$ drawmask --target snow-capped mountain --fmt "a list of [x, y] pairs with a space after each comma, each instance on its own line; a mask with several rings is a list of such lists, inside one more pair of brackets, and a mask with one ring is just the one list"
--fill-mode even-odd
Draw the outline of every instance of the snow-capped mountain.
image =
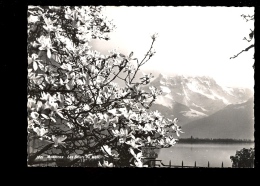
[[[160, 111], [161, 108], [163, 113], [171, 113], [170, 115], [166, 114], [167, 117], [174, 115], [175, 117], [179, 117], [182, 124], [185, 124], [190, 121], [208, 116], [214, 113], [230, 104], [237, 104], [242, 103], [246, 101], [253, 96], [253, 92], [249, 89], [243, 88], [236, 88], [220, 86], [214, 79], [209, 77], [203, 76], [189, 76], [177, 75], [172, 77], [159, 74], [159, 76], [150, 83], [149, 86], [154, 86], [161, 89], [164, 93], [158, 97], [154, 106], [150, 109]], [[182, 107], [179, 109], [175, 107]], [[169, 110], [166, 112], [167, 108]]]

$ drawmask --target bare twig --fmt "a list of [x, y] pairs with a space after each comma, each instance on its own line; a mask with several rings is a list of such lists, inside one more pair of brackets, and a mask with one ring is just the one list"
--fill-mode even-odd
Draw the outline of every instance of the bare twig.
[[241, 15], [246, 21], [247, 22], [254, 19], [254, 15], [245, 15], [243, 14]]
[[237, 55], [232, 56], [234, 57], [230, 57], [230, 59], [233, 59], [237, 57], [242, 53], [245, 52], [254, 47], [254, 44], [251, 45], [237, 54]]

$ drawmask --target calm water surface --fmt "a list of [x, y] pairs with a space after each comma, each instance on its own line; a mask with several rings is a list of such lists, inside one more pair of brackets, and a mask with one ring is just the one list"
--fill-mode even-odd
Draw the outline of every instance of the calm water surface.
[[224, 144], [207, 144], [203, 143], [205, 144], [177, 144], [173, 147], [169, 148], [160, 149], [158, 153], [158, 158], [156, 159], [162, 160], [163, 163], [168, 165], [170, 160], [171, 160], [171, 165], [181, 165], [183, 160], [184, 166], [194, 166], [195, 160], [197, 166], [207, 167], [208, 165], [208, 161], [210, 162], [210, 166], [213, 167], [221, 167], [222, 161], [224, 165], [224, 167], [229, 167], [233, 166], [231, 161], [230, 156], [235, 155], [235, 154], [237, 150], [241, 150], [243, 148], [247, 148], [254, 147], [254, 143]]

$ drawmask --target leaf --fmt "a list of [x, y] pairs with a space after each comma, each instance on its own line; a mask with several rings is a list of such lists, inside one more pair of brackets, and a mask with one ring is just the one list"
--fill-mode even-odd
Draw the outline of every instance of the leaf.
[[67, 109], [68, 110], [72, 110], [78, 108], [75, 106], [67, 106], [66, 110]]
[[38, 67], [43, 71], [44, 71], [44, 65], [42, 65], [39, 61], [38, 63]]
[[83, 151], [81, 150], [76, 150], [74, 151], [78, 154], [83, 154]]
[[133, 157], [131, 157], [129, 161], [130, 162], [135, 158]]
[[68, 90], [70, 90], [70, 86], [67, 84], [65, 85]]
[[119, 56], [123, 58], [127, 57], [125, 55], [120, 53]]
[[69, 64], [67, 64], [67, 70], [71, 71], [72, 70], [72, 66]]
[[56, 123], [56, 120], [52, 117], [50, 117], [51, 120]]
[[50, 49], [47, 49], [47, 56], [50, 60], [51, 56], [51, 52]]
[[66, 13], [65, 15], [65, 18], [68, 19], [69, 19], [69, 17]]
[[133, 52], [131, 52], [129, 56], [130, 59], [133, 55]]
[[54, 73], [51, 75], [55, 76], [59, 76], [59, 73]]
[[44, 77], [46, 82], [49, 83], [50, 83], [48, 77], [46, 76]]
[[29, 57], [28, 60], [28, 64], [31, 64], [32, 60], [33, 59]]
[[31, 116], [33, 119], [37, 119], [39, 115], [37, 112], [33, 112], [32, 111]]
[[90, 109], [89, 105], [86, 104], [83, 108], [84, 111], [86, 111]]
[[34, 61], [33, 63], [33, 67], [34, 71], [36, 71], [38, 67], [37, 63]]
[[89, 85], [89, 74], [86, 74], [86, 85]]
[[[40, 10], [38, 10], [38, 14], [40, 14], [41, 16], [42, 12], [41, 10]], [[37, 8], [38, 8], [38, 7], [37, 6]]]
[[64, 119], [64, 115], [63, 117], [62, 113], [58, 112], [56, 112], [60, 117]]
[[74, 126], [68, 122], [66, 124], [70, 129], [73, 128], [74, 128]]
[[40, 115], [46, 119], [50, 119], [47, 115], [43, 114]]
[[83, 84], [82, 80], [78, 79], [76, 81], [78, 85], [82, 85]]
[[129, 148], [129, 152], [135, 157], [136, 157], [136, 154], [135, 154], [133, 149], [131, 148]]
[[63, 85], [64, 84], [62, 79], [60, 77], [60, 85]]
[[114, 115], [116, 115], [117, 111], [116, 109], [110, 109], [112, 110], [108, 110], [108, 112]]

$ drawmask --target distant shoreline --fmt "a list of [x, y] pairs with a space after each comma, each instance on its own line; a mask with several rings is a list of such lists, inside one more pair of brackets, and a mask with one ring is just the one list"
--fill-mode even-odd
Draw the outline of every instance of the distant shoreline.
[[178, 141], [178, 143], [254, 143], [254, 141], [253, 140], [245, 139], [217, 139], [201, 138], [180, 138]]

